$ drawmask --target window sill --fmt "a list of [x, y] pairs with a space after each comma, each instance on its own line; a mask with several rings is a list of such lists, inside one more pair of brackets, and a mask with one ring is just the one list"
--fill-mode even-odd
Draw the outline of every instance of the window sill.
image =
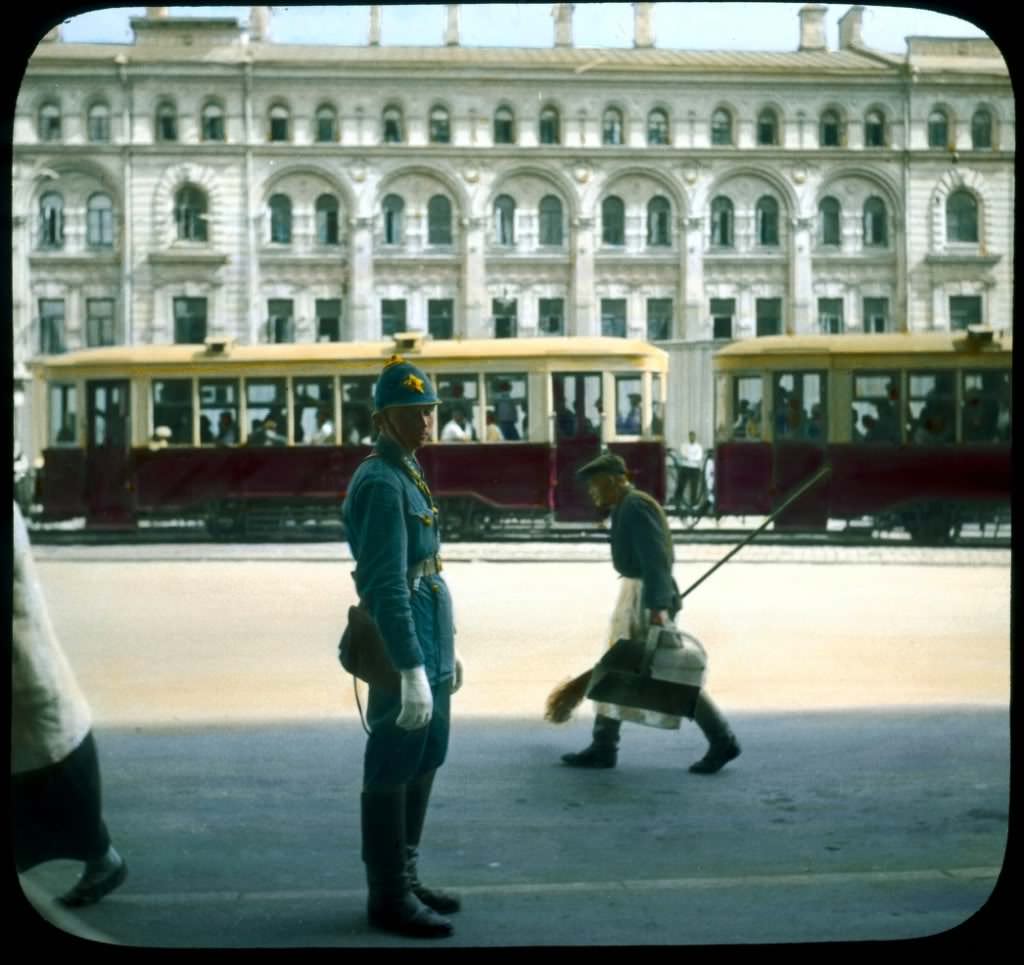
[[948, 250], [944, 252], [926, 254], [925, 262], [930, 264], [943, 265], [963, 264], [991, 267], [998, 263], [1002, 256], [998, 254], [982, 254], [975, 248], [968, 250]]

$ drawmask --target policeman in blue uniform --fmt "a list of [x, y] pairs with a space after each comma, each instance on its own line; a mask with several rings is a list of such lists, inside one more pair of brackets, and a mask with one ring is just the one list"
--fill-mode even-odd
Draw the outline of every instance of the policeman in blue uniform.
[[374, 450], [354, 474], [341, 512], [356, 565], [354, 576], [359, 597], [377, 623], [390, 659], [400, 676], [400, 689], [370, 688], [367, 712], [369, 735], [365, 752], [362, 796], [362, 856], [367, 868], [369, 920], [373, 926], [412, 937], [445, 937], [454, 931], [446, 915], [459, 910], [459, 898], [421, 885], [417, 871], [418, 850], [434, 776], [445, 759], [448, 745], [450, 697], [461, 685], [461, 665], [455, 656], [452, 601], [441, 571], [438, 513], [414, 452], [431, 438], [438, 397], [428, 377], [414, 365], [396, 356], [386, 363], [374, 390], [374, 422], [378, 435]]

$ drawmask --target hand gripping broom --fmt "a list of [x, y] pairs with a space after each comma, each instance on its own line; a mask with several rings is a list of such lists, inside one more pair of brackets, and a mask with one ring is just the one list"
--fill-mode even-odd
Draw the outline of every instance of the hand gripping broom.
[[[544, 718], [553, 723], [563, 723], [569, 720], [572, 713], [585, 697], [590, 683], [593, 667], [582, 674], [565, 682], [554, 690], [547, 699]], [[831, 473], [831, 465], [825, 465], [810, 479], [791, 495], [756, 529], [749, 534], [720, 560], [680, 595], [680, 601], [692, 592], [702, 583], [768, 526], [779, 515], [806, 492]]]

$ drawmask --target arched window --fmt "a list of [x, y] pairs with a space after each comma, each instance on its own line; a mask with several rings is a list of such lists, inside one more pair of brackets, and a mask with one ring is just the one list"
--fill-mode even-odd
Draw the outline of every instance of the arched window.
[[513, 111], [508, 106], [502, 106], [496, 110], [494, 118], [494, 143], [499, 144], [513, 144], [515, 140], [515, 124]]
[[98, 248], [108, 248], [113, 246], [113, 204], [111, 199], [108, 195], [101, 193], [91, 195], [87, 202], [87, 221], [86, 242], [89, 247]]
[[158, 106], [156, 116], [157, 140], [163, 142], [173, 142], [178, 140], [177, 123], [177, 114], [175, 106], [169, 102], [163, 102]]
[[270, 239], [271, 243], [290, 244], [292, 239], [292, 204], [290, 198], [286, 195], [278, 193], [271, 196], [268, 205], [270, 220]]
[[880, 111], [873, 110], [866, 113], [864, 125], [864, 142], [866, 147], [882, 147], [886, 145], [885, 119]]
[[50, 142], [60, 140], [62, 135], [62, 123], [60, 107], [54, 103], [46, 103], [41, 107], [39, 115], [39, 140]]
[[613, 246], [623, 246], [625, 242], [625, 207], [623, 201], [618, 196], [608, 196], [602, 203], [601, 209], [602, 227], [602, 244]]
[[652, 247], [671, 246], [671, 206], [669, 201], [661, 196], [655, 196], [649, 202], [647, 208], [647, 244]]
[[776, 113], [773, 109], [765, 108], [759, 112], [757, 123], [757, 145], [762, 146], [774, 146], [778, 144], [778, 122]]
[[428, 201], [428, 245], [452, 245], [452, 206], [448, 198], [443, 195], [435, 195]]
[[513, 246], [515, 242], [515, 229], [514, 225], [516, 205], [514, 199], [507, 195], [501, 195], [496, 198], [494, 206], [495, 240], [498, 245], [505, 246]]
[[928, 117], [928, 147], [946, 149], [949, 143], [949, 127], [947, 113], [942, 108], [934, 108]]
[[664, 110], [654, 109], [648, 114], [647, 133], [647, 144], [652, 145], [668, 145], [670, 134], [668, 116]]
[[607, 108], [604, 113], [602, 121], [602, 143], [606, 145], [621, 145], [623, 141], [623, 120], [621, 111], [616, 108]]
[[290, 115], [287, 107], [278, 103], [271, 108], [269, 114], [269, 141], [274, 142], [286, 142], [290, 140]]
[[560, 143], [560, 126], [559, 113], [554, 107], [548, 106], [541, 111], [539, 126], [539, 140], [541, 144], [550, 145], [556, 145]]
[[819, 126], [819, 147], [838, 147], [841, 143], [841, 127], [840, 118], [836, 110], [825, 110], [821, 115]]
[[841, 209], [839, 201], [833, 197], [826, 197], [819, 203], [819, 217], [818, 230], [819, 244], [823, 246], [839, 246], [841, 242]]
[[177, 193], [175, 199], [175, 218], [177, 229], [177, 236], [179, 240], [206, 242], [208, 238], [207, 225], [207, 201], [205, 193], [194, 185], [185, 185]]
[[429, 138], [431, 143], [445, 144], [450, 143], [451, 136], [450, 129], [449, 113], [447, 109], [441, 106], [436, 106], [430, 111]]
[[316, 143], [335, 143], [338, 139], [337, 115], [334, 108], [328, 105], [321, 105], [316, 111]]
[[755, 210], [756, 229], [758, 244], [762, 246], [779, 246], [779, 204], [773, 197], [763, 196], [758, 200]]
[[63, 248], [63, 238], [64, 218], [63, 214], [64, 202], [62, 195], [56, 192], [49, 192], [40, 197], [39, 208], [40, 221], [38, 245], [42, 248]]
[[333, 195], [324, 194], [317, 197], [315, 204], [316, 234], [317, 243], [321, 245], [337, 245], [339, 241], [339, 205], [337, 200]]
[[105, 103], [95, 103], [89, 108], [87, 122], [88, 140], [93, 143], [107, 143], [111, 140], [110, 119], [110, 109]]
[[883, 247], [888, 244], [887, 221], [887, 215], [884, 202], [879, 197], [871, 197], [865, 202], [864, 211], [864, 246]]
[[395, 106], [389, 106], [384, 109], [382, 116], [383, 130], [383, 143], [402, 143], [404, 139], [402, 117], [401, 110]]
[[383, 240], [385, 245], [399, 245], [403, 243], [404, 229], [404, 201], [399, 195], [389, 194], [382, 201], [383, 227]]
[[551, 194], [541, 199], [539, 207], [539, 241], [542, 246], [561, 246], [563, 242], [563, 210], [561, 200]]
[[711, 124], [711, 144], [718, 146], [727, 146], [733, 144], [732, 129], [732, 118], [729, 112], [723, 108], [717, 108], [712, 115]]
[[734, 208], [731, 200], [722, 195], [713, 199], [711, 206], [711, 244], [715, 247], [733, 247]]
[[202, 107], [201, 122], [201, 133], [203, 141], [220, 142], [225, 141], [225, 133], [224, 110], [218, 103], [209, 102]]
[[950, 194], [946, 203], [946, 230], [947, 240], [951, 242], [970, 243], [978, 243], [978, 206], [975, 197], [968, 191], [961, 189]]
[[990, 149], [993, 145], [992, 130], [993, 126], [991, 113], [986, 108], [980, 108], [973, 114], [971, 127], [972, 139], [972, 145], [974, 149]]

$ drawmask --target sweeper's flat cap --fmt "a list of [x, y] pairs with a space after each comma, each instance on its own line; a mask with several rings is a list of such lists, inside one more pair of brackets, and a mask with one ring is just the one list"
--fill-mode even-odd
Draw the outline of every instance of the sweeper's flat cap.
[[625, 463], [619, 456], [609, 452], [599, 456], [579, 469], [576, 474], [578, 478], [585, 480], [602, 473], [627, 476], [627, 469]]

